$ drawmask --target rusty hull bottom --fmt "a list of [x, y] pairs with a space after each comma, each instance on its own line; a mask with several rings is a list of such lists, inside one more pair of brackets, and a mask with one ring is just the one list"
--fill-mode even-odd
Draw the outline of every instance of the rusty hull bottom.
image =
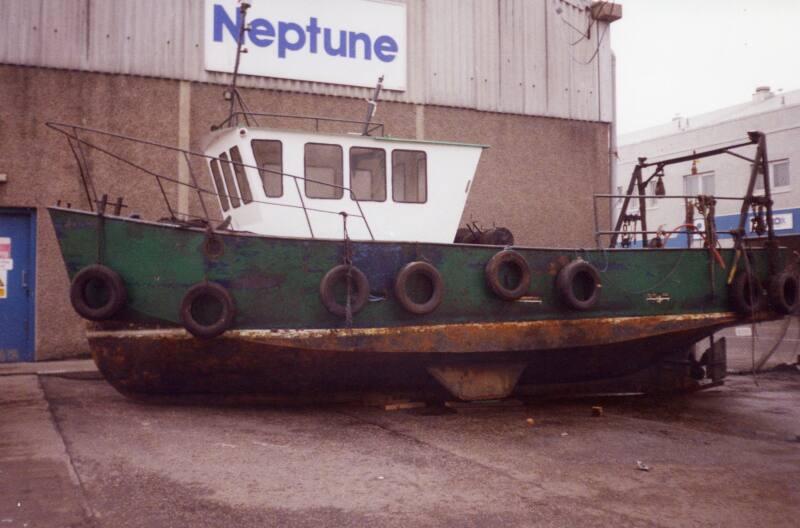
[[736, 315], [727, 313], [515, 323], [477, 324], [338, 330], [232, 331], [212, 340], [197, 340], [181, 329], [91, 331], [88, 336], [95, 361], [105, 378], [122, 393], [130, 396], [160, 394], [270, 394], [300, 397], [347, 392], [390, 391], [442, 396], [442, 388], [429, 373], [430, 367], [472, 367], [490, 364], [525, 364], [519, 385], [581, 384], [598, 380], [621, 379], [651, 370], [666, 358], [686, 357], [688, 347], [722, 327], [737, 323]]

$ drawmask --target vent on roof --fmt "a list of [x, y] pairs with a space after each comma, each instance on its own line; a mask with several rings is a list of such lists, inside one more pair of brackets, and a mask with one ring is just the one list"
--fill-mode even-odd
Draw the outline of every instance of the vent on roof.
[[756, 88], [755, 92], [752, 97], [754, 102], [761, 102], [771, 98], [775, 95], [771, 90], [769, 86], [760, 86]]

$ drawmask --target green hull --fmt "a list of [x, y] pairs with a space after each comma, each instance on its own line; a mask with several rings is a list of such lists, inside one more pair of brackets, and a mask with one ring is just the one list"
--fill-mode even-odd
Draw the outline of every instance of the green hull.
[[[527, 260], [533, 275], [527, 297], [512, 303], [496, 297], [485, 283], [484, 265], [501, 248], [488, 246], [386, 242], [352, 242], [352, 263], [367, 275], [372, 296], [367, 306], [351, 320], [355, 328], [587, 318], [716, 313], [732, 310], [727, 287], [727, 272], [714, 262], [712, 277], [709, 251], [701, 249], [633, 249], [597, 250], [513, 248]], [[50, 211], [70, 280], [83, 267], [100, 262], [121, 274], [128, 292], [128, 304], [121, 318], [128, 321], [180, 325], [180, 303], [189, 286], [205, 280], [217, 282], [229, 290], [238, 308], [234, 329], [276, 329], [345, 328], [345, 319], [329, 313], [320, 301], [319, 285], [326, 272], [342, 262], [346, 244], [340, 241], [275, 238], [235, 233], [216, 234], [225, 247], [218, 258], [207, 257], [203, 250], [206, 235], [203, 230], [165, 225], [54, 208]], [[444, 298], [439, 308], [429, 315], [408, 314], [394, 298], [392, 285], [399, 270], [410, 261], [425, 260], [438, 268], [444, 280]], [[599, 270], [603, 289], [596, 306], [590, 311], [569, 310], [560, 300], [555, 287], [556, 273], [567, 263], [579, 257], [591, 263]], [[752, 266], [759, 279], [766, 282], [769, 272], [766, 251], [752, 250]], [[734, 258], [733, 250], [719, 251], [729, 270]]]

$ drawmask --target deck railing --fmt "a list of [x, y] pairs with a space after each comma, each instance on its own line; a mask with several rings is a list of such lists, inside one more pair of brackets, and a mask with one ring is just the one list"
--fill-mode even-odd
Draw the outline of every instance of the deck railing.
[[238, 111], [233, 113], [218, 125], [213, 126], [211, 131], [231, 126], [237, 126], [240, 118], [244, 121], [247, 126], [261, 126], [257, 119], [258, 117], [267, 118], [296, 120], [313, 122], [315, 132], [320, 132], [320, 123], [330, 123], [356, 125], [365, 129], [362, 135], [370, 136], [374, 131], [379, 131], [379, 135], [385, 135], [385, 128], [384, 123], [371, 121], [368, 122], [355, 120], [295, 114], [271, 113], [244, 111]]
[[[87, 158], [87, 150], [95, 151], [109, 158], [129, 166], [154, 178], [172, 221], [179, 222], [185, 219], [193, 218], [211, 226], [213, 221], [203, 196], [211, 196], [240, 200], [241, 196], [234, 196], [206, 188], [199, 183], [192, 167], [191, 158], [202, 158], [207, 163], [212, 160], [237, 166], [280, 175], [294, 180], [300, 204], [284, 203], [253, 198], [252, 203], [303, 210], [311, 238], [315, 237], [309, 211], [342, 216], [346, 231], [347, 218], [358, 218], [363, 222], [371, 240], [375, 238], [360, 202], [349, 187], [312, 179], [266, 168], [225, 159], [186, 149], [153, 141], [78, 125], [54, 122], [47, 122], [46, 126], [66, 136], [71, 150], [77, 162], [82, 185], [91, 211], [95, 211], [98, 204], [107, 203], [97, 191]], [[130, 160], [121, 154], [90, 141], [86, 134], [107, 137], [155, 148], [179, 153], [188, 170], [189, 181], [184, 181]], [[359, 214], [352, 214], [345, 211], [334, 211], [306, 206], [300, 187], [299, 181], [315, 183], [349, 193], [350, 198], [356, 205]], [[203, 216], [195, 215], [185, 212], [177, 213], [170, 200], [164, 186], [165, 182], [189, 188], [197, 193]]]

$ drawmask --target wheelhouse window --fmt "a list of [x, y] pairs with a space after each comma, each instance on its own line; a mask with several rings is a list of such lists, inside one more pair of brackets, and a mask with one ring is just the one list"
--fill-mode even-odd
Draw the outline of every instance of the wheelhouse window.
[[328, 144], [308, 143], [304, 146], [305, 186], [305, 193], [308, 198], [338, 199], [343, 197], [343, 152], [341, 146]]
[[240, 202], [237, 189], [234, 183], [230, 162], [227, 154], [223, 152], [220, 155], [222, 171], [224, 176], [225, 185], [228, 191], [228, 196], [230, 200], [232, 207], [236, 208], [240, 206]]
[[386, 201], [386, 154], [383, 149], [352, 147], [350, 151], [350, 180], [351, 198], [361, 201]]
[[231, 163], [237, 181], [238, 187], [241, 193], [241, 199], [246, 204], [252, 202], [252, 194], [242, 161], [242, 159], [238, 147], [234, 146], [230, 151]]
[[210, 161], [210, 167], [213, 181], [223, 212], [227, 211], [230, 207], [226, 190], [223, 184], [218, 161], [214, 159]]
[[251, 144], [256, 163], [259, 168], [259, 174], [262, 181], [263, 188], [267, 197], [281, 197], [283, 194], [283, 186], [282, 143], [278, 140], [253, 140]]
[[414, 203], [423, 203], [427, 201], [427, 164], [426, 155], [424, 151], [394, 150], [392, 154], [392, 192], [393, 200], [397, 202]]

